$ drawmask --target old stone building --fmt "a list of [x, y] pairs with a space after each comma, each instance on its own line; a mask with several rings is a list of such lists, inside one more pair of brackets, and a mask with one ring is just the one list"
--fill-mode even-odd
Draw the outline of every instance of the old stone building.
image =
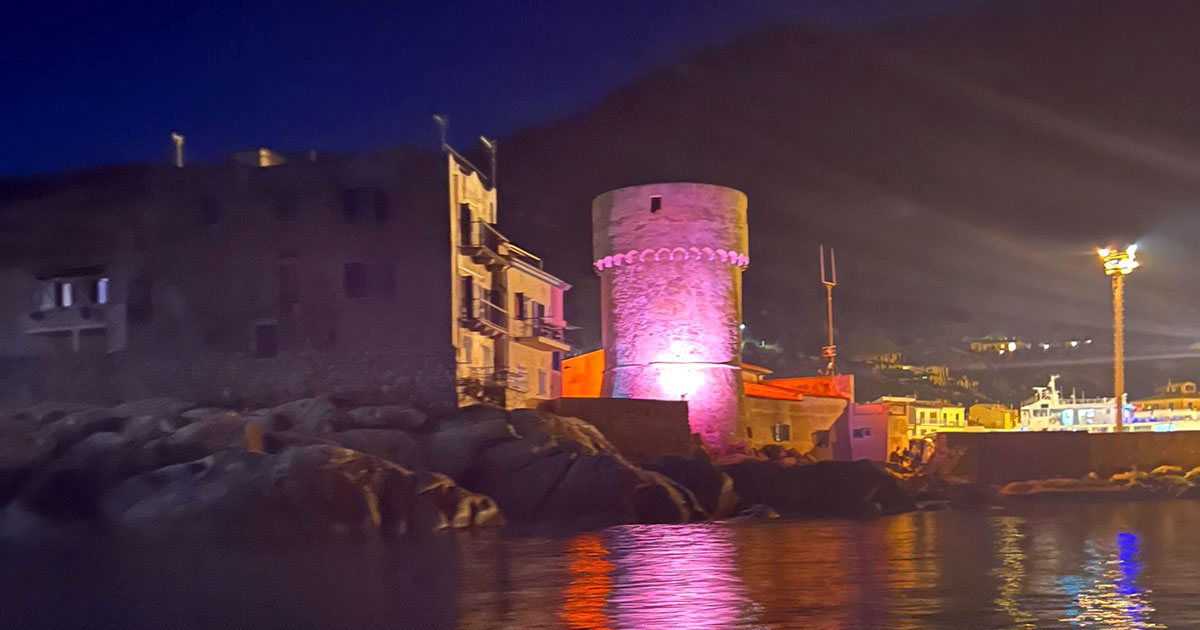
[[[167, 165], [117, 167], [11, 183], [0, 195], [0, 398], [9, 405], [53, 398], [104, 401], [170, 394], [199, 401], [265, 403], [322, 392], [350, 392], [447, 409], [459, 402], [459, 392], [504, 403], [556, 394], [558, 352], [563, 351], [562, 282], [542, 270], [539, 259], [512, 246], [495, 229], [495, 192], [473, 166], [456, 154], [413, 150], [347, 157], [285, 156], [177, 168]], [[507, 378], [509, 357], [518, 358], [532, 376], [532, 388]], [[473, 386], [476, 374], [491, 388], [486, 392]], [[506, 284], [524, 287], [523, 297], [506, 291]]]

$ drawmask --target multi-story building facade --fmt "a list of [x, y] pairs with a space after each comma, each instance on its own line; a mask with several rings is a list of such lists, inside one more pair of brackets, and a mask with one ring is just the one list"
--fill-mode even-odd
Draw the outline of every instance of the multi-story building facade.
[[[495, 190], [458, 154], [412, 150], [362, 156], [288, 159], [271, 152], [271, 160], [234, 161], [178, 168], [167, 165], [131, 166], [14, 182], [0, 193], [0, 403], [25, 403], [52, 398], [105, 401], [171, 394], [200, 402], [262, 404], [319, 393], [352, 392], [444, 410], [458, 404], [470, 364], [506, 372], [513, 335], [513, 294], [504, 290], [512, 275], [531, 274], [545, 283], [536, 331], [562, 330], [561, 292], [568, 287], [540, 269], [540, 261], [511, 247], [495, 229]], [[547, 398], [556, 394], [555, 352], [563, 346], [560, 334], [552, 349], [521, 355], [535, 375], [545, 369]], [[480, 275], [469, 296], [461, 294], [467, 267]], [[474, 329], [471, 349], [463, 348], [463, 329]], [[489, 400], [524, 400], [503, 390]], [[470, 220], [469, 234], [459, 233], [465, 216]]]
[[535, 405], [537, 401], [560, 397], [563, 354], [570, 350], [565, 333], [567, 325], [563, 313], [563, 295], [571, 286], [544, 270], [541, 259], [513, 244], [496, 229], [496, 190], [462, 158], [450, 152], [450, 206], [455, 218], [451, 226], [451, 240], [455, 245], [453, 299], [458, 308], [453, 324], [452, 340], [456, 348], [459, 403], [482, 401], [513, 408]]
[[872, 402], [889, 404], [890, 413], [897, 413], [902, 408], [908, 419], [908, 438], [920, 438], [946, 430], [961, 430], [967, 426], [964, 407], [938, 401], [927, 401], [905, 396], [883, 396]]

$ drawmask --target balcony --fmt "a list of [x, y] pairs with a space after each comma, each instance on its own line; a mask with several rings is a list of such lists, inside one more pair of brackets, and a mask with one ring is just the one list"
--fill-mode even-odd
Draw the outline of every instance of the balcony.
[[523, 392], [528, 391], [526, 374], [524, 370], [499, 370], [492, 368], [472, 367], [460, 372], [457, 384], [460, 396], [503, 407], [505, 405], [508, 391]]
[[530, 319], [515, 320], [512, 325], [511, 331], [516, 341], [539, 350], [567, 352], [572, 347], [566, 340], [566, 329], [563, 325], [538, 318]]
[[508, 333], [508, 315], [505, 310], [493, 303], [481, 298], [473, 298], [460, 309], [460, 320], [463, 326], [470, 330], [480, 333], [492, 338], [496, 338]]
[[484, 266], [492, 272], [501, 269], [509, 264], [508, 256], [509, 246], [508, 240], [491, 225], [484, 221], [477, 220], [464, 225], [464, 229], [461, 234], [461, 246], [463, 253], [469, 256], [473, 262]]
[[37, 334], [105, 328], [110, 325], [112, 305], [104, 304], [84, 304], [68, 307], [58, 307], [49, 309], [32, 311], [22, 318], [22, 329], [28, 334]]

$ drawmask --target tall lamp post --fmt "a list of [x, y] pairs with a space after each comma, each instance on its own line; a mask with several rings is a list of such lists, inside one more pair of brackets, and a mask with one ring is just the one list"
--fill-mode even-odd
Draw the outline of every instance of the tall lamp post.
[[1123, 304], [1124, 278], [1140, 265], [1135, 256], [1137, 244], [1128, 246], [1125, 250], [1117, 250], [1113, 248], [1099, 248], [1097, 252], [1102, 262], [1105, 273], [1111, 278], [1113, 299], [1114, 327], [1114, 386], [1116, 405], [1116, 417], [1115, 432], [1123, 432], [1124, 392], [1124, 323]]

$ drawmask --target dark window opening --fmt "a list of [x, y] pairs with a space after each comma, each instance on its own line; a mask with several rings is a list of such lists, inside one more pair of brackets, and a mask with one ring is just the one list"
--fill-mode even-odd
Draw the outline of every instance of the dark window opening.
[[751, 427], [746, 427], [746, 436], [749, 440], [753, 438], [753, 432]]
[[127, 306], [127, 314], [130, 322], [144, 322], [149, 321], [153, 313], [153, 282], [151, 277], [146, 271], [134, 278], [130, 285]]
[[396, 280], [395, 267], [389, 264], [381, 264], [369, 265], [362, 263], [345, 263], [344, 268], [344, 292], [346, 297], [351, 298], [382, 297], [391, 297], [395, 295]]
[[295, 264], [281, 264], [278, 268], [279, 293], [280, 303], [285, 305], [299, 302], [300, 286], [298, 269]]
[[296, 220], [299, 212], [297, 199], [289, 197], [283, 197], [275, 201], [274, 206], [275, 215], [278, 220], [284, 222], [288, 222]]
[[255, 356], [259, 358], [269, 358], [278, 356], [278, 328], [276, 324], [260, 324], [255, 327]]
[[870, 437], [871, 433], [869, 428], [859, 428], [853, 430], [853, 438], [861, 438]]
[[562, 371], [562, 352], [554, 352], [552, 355], [552, 369], [555, 371]]
[[772, 432], [774, 441], [781, 442], [791, 441], [791, 428], [790, 424], [776, 424], [772, 426]]
[[345, 192], [343, 200], [343, 217], [346, 224], [357, 224], [371, 216], [379, 223], [386, 223], [390, 217], [387, 193], [383, 189], [371, 187], [349, 189]]
[[460, 245], [469, 246], [474, 243], [473, 234], [473, 220], [471, 210], [469, 204], [461, 203], [459, 209], [459, 219]]
[[200, 199], [198, 203], [197, 215], [198, 221], [201, 226], [209, 226], [216, 225], [220, 220], [222, 213], [221, 205], [215, 198], [206, 196]]
[[516, 318], [519, 320], [523, 320], [527, 318], [527, 297], [521, 292], [517, 292], [515, 295], [515, 304]]
[[654, 195], [650, 197], [650, 212], [655, 213], [661, 210], [662, 204], [662, 200], [661, 196]]
[[814, 446], [821, 448], [829, 448], [829, 436], [830, 432], [827, 430], [821, 430], [819, 431], [814, 431], [813, 436]]
[[366, 296], [366, 279], [365, 266], [361, 263], [346, 263], [344, 266], [344, 292], [346, 297], [351, 298], [358, 298]]

